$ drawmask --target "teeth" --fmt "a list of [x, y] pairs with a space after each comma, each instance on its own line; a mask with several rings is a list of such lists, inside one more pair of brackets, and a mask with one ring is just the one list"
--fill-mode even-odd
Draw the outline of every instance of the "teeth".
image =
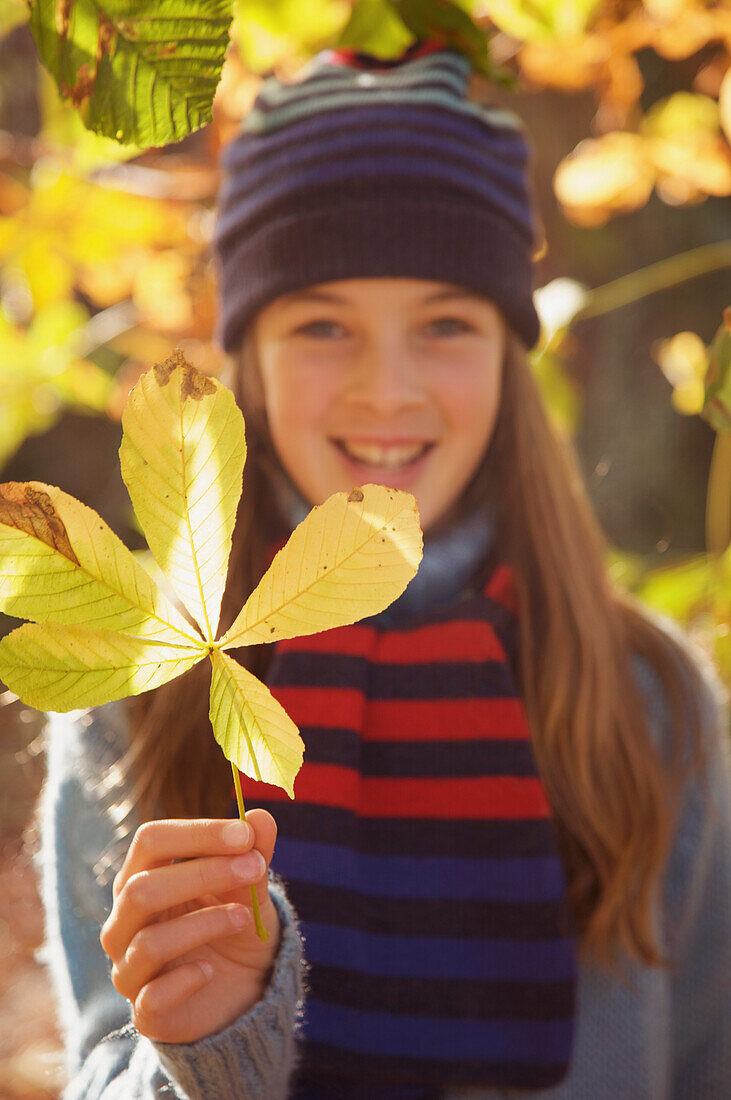
[[423, 444], [380, 447], [375, 445], [355, 444], [340, 441], [340, 445], [345, 452], [356, 459], [373, 466], [386, 467], [397, 467], [412, 461], [422, 453], [430, 444]]

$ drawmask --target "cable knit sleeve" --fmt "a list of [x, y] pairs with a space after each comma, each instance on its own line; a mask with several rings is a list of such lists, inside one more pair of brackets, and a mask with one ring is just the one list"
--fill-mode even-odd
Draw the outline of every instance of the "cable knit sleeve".
[[[665, 875], [666, 939], [673, 965], [671, 976], [671, 1090], [667, 1100], [717, 1100], [731, 1091], [731, 777], [729, 771], [728, 711], [726, 693], [712, 665], [696, 647], [690, 649], [688, 640], [664, 619], [663, 624], [687, 648], [698, 663], [704, 678], [701, 704], [704, 752], [707, 760], [705, 777], [694, 774], [686, 784], [672, 852]], [[656, 725], [661, 735], [669, 722], [669, 708], [657, 675], [643, 661], [639, 680], [655, 711]]]
[[115, 990], [110, 977], [111, 964], [99, 941], [100, 929], [112, 907], [112, 872], [104, 873], [104, 852], [114, 851], [116, 828], [112, 817], [101, 809], [100, 796], [114, 781], [114, 765], [120, 754], [124, 732], [123, 711], [118, 703], [85, 714], [48, 716], [47, 777], [40, 803], [41, 845], [37, 861], [45, 919], [45, 940], [38, 957], [46, 964], [56, 998], [59, 1022], [65, 1042], [68, 1080], [63, 1100], [150, 1100], [158, 1098], [189, 1100], [284, 1100], [296, 1061], [296, 1036], [303, 993], [304, 962], [296, 918], [280, 883], [272, 878], [269, 887], [281, 921], [281, 941], [267, 990], [256, 1006], [219, 1033], [189, 1044], [156, 1043], [139, 1034], [131, 1023], [130, 1003]]

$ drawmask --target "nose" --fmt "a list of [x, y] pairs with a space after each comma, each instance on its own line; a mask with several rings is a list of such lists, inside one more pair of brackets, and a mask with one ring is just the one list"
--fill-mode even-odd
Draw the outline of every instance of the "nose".
[[402, 340], [384, 339], [371, 341], [365, 346], [353, 366], [348, 392], [350, 400], [354, 404], [367, 407], [381, 416], [387, 416], [406, 408], [417, 407], [425, 404], [427, 400], [422, 368], [417, 356]]

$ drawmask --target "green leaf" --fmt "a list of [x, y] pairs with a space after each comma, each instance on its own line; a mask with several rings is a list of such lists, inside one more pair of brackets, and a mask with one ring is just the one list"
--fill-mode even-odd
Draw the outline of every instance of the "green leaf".
[[321, 505], [315, 507], [295, 529], [284, 547], [277, 552], [270, 566], [219, 646], [228, 648], [302, 636], [354, 622], [383, 610], [401, 594], [416, 572], [422, 556], [422, 537], [416, 503], [413, 495], [382, 485], [368, 484], [350, 491], [334, 493]]
[[143, 375], [130, 394], [122, 419], [124, 433], [120, 451], [122, 473], [140, 523], [156, 560], [211, 643], [216, 636], [246, 453], [244, 421], [231, 392], [216, 381], [193, 369], [179, 351]]
[[304, 746], [297, 727], [265, 685], [230, 657], [215, 649], [210, 653], [213, 668], [209, 713], [214, 735], [227, 759], [248, 776], [283, 788], [294, 799], [293, 783], [303, 759]]
[[52, 623], [27, 623], [13, 631], [0, 641], [0, 674], [7, 686], [29, 705], [41, 710], [62, 711], [93, 706], [130, 695], [135, 695], [161, 685], [191, 668], [206, 656], [205, 649], [159, 644], [111, 631]]
[[9, 615], [41, 622], [90, 625], [175, 644], [200, 644], [193, 629], [158, 589], [130, 552], [97, 513], [58, 488], [37, 482], [0, 484], [0, 608]]
[[52, 74], [63, 97], [71, 100], [89, 130], [138, 146], [158, 146], [177, 141], [211, 121], [212, 102], [227, 49], [232, 12], [231, 0], [156, 0], [153, 4], [137, 0], [30, 0], [30, 24], [41, 59]]
[[389, 0], [356, 0], [349, 20], [338, 37], [337, 46], [343, 48], [352, 48], [384, 59], [399, 57], [414, 40], [414, 36], [406, 27], [402, 19], [398, 16]]
[[348, 8], [347, 0], [237, 0], [236, 37], [240, 54], [246, 66], [254, 72], [264, 72], [285, 61], [291, 63], [293, 56], [309, 57], [329, 44], [347, 16]]
[[468, 57], [474, 71], [486, 75], [498, 83], [514, 88], [516, 82], [514, 75], [508, 70], [495, 64], [490, 58], [487, 35], [473, 20], [463, 6], [450, 0], [388, 0], [407, 28], [420, 40], [436, 40]]

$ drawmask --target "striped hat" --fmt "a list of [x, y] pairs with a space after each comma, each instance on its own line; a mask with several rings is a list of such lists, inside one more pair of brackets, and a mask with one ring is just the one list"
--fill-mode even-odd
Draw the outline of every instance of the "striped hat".
[[527, 175], [529, 146], [521, 121], [510, 111], [473, 102], [467, 97], [471, 66], [465, 57], [434, 42], [416, 42], [398, 61], [385, 61], [350, 50], [329, 50], [319, 54], [302, 70], [295, 84], [267, 78], [240, 132], [221, 153], [222, 178], [213, 243], [220, 293], [216, 338], [227, 352], [234, 351], [260, 307], [282, 294], [332, 280], [363, 277], [412, 277], [456, 284], [491, 298], [529, 348], [538, 339], [539, 323], [532, 299], [532, 257], [535, 241]]

